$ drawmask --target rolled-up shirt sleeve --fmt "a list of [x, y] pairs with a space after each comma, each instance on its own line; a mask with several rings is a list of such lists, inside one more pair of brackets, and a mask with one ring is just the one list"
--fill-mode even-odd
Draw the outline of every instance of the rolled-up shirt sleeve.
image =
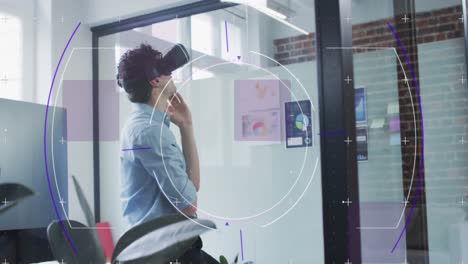
[[163, 125], [157, 125], [153, 126], [149, 126], [140, 133], [136, 143], [141, 146], [142, 150], [134, 152], [136, 160], [140, 162], [147, 172], [155, 178], [161, 191], [166, 198], [171, 202], [171, 204], [181, 210], [185, 209], [196, 201], [196, 190], [186, 171], [186, 167], [183, 154], [176, 141], [174, 136], [167, 126]]

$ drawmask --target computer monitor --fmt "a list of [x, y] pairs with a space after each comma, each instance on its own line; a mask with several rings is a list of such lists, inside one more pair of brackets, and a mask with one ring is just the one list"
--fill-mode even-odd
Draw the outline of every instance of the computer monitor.
[[[55, 107], [49, 107], [48, 112], [46, 145], [47, 153], [47, 160], [50, 184], [50, 189], [45, 167], [44, 140], [44, 130], [46, 106], [32, 103], [0, 99], [0, 183], [20, 183], [34, 191], [35, 195], [23, 199], [14, 207], [0, 214], [0, 243], [3, 235], [3, 242], [15, 240], [16, 253], [27, 249], [27, 242], [21, 239], [24, 233], [28, 236], [45, 238], [45, 231], [50, 222], [57, 219], [50, 193], [51, 189], [58, 210], [63, 220], [68, 213], [68, 191], [66, 125], [66, 112], [63, 108]], [[0, 202], [4, 202], [5, 198], [0, 196]], [[34, 245], [30, 247], [39, 247], [40, 245]], [[48, 245], [42, 245], [47, 249]]]

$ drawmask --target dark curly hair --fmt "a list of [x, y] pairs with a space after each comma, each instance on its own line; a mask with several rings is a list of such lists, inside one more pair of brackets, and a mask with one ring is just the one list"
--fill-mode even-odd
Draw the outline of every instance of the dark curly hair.
[[162, 53], [154, 49], [149, 44], [142, 44], [137, 48], [126, 51], [121, 57], [118, 66], [118, 82], [119, 86], [123, 87], [127, 93], [130, 101], [133, 102], [145, 103], [150, 99], [151, 91], [151, 86], [148, 81], [145, 73], [148, 65], [155, 66], [162, 61]]

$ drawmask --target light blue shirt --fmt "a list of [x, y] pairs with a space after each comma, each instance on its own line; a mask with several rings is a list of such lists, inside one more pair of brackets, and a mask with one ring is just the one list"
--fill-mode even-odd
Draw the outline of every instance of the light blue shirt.
[[121, 172], [121, 203], [124, 219], [132, 226], [165, 215], [179, 213], [175, 206], [181, 211], [196, 200], [196, 189], [186, 173], [186, 166], [183, 154], [173, 134], [169, 129], [170, 121], [169, 117], [160, 111], [146, 104], [134, 103], [132, 112], [121, 134], [120, 168]]

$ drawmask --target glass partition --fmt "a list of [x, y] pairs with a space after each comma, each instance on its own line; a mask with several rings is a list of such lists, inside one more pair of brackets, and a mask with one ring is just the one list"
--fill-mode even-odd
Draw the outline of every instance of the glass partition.
[[466, 253], [466, 221], [464, 208], [467, 194], [466, 149], [465, 145], [467, 96], [462, 11], [462, 1], [388, 1], [384, 3], [373, 1], [352, 1], [352, 30], [353, 40], [354, 76], [350, 76], [348, 85], [355, 88], [356, 138], [358, 156], [360, 211], [360, 225], [363, 263], [462, 263], [468, 260]]
[[[223, 255], [232, 261], [237, 254], [241, 260], [259, 263], [323, 263], [322, 214], [320, 167], [320, 142], [314, 33], [304, 34], [252, 8], [240, 5], [228, 8], [171, 20], [109, 35], [99, 38], [99, 92], [105, 98], [117, 95], [118, 104], [116, 112], [111, 114], [107, 103], [100, 104], [100, 186], [101, 220], [111, 222], [114, 238], [118, 239], [129, 227], [123, 220], [119, 195], [121, 186], [119, 179], [120, 146], [118, 137], [102, 138], [107, 132], [109, 118], [117, 120], [120, 130], [131, 113], [132, 104], [123, 90], [115, 85], [116, 65], [121, 55], [129, 49], [135, 48], [141, 43], [148, 43], [165, 54], [175, 43], [181, 43], [189, 50], [191, 61], [172, 75], [177, 88], [190, 107], [201, 166], [201, 186], [198, 195], [198, 217], [214, 221], [218, 228], [203, 236], [204, 250], [216, 258]], [[290, 19], [286, 20], [308, 32], [315, 32], [313, 3], [302, 1], [289, 1], [288, 7]], [[172, 123], [170, 127], [180, 144], [180, 132]]]

